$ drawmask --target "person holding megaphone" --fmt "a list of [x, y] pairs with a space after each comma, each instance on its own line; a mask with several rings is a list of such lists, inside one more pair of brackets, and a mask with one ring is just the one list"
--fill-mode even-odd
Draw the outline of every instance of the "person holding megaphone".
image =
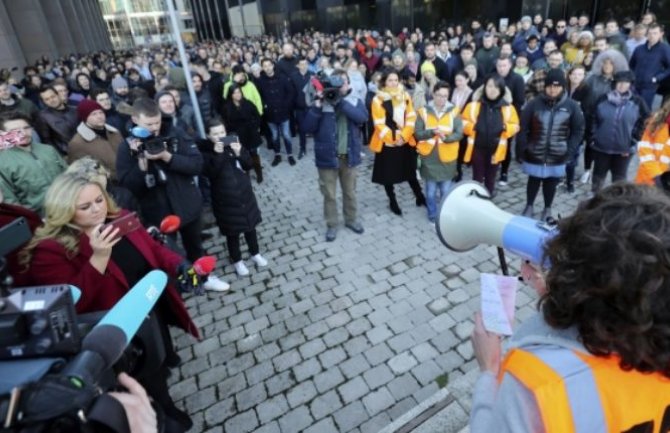
[[670, 312], [670, 198], [659, 189], [647, 186], [618, 183], [597, 192], [593, 198], [580, 204], [573, 216], [559, 220], [555, 234], [545, 242], [543, 251], [548, 267], [546, 275], [530, 264], [522, 264], [522, 274], [540, 295], [539, 312], [521, 325], [510, 339], [508, 352], [503, 355], [499, 336], [486, 331], [480, 314], [476, 315], [472, 341], [476, 358], [482, 373], [475, 384], [470, 421], [470, 432], [548, 432], [667, 432], [670, 409]]

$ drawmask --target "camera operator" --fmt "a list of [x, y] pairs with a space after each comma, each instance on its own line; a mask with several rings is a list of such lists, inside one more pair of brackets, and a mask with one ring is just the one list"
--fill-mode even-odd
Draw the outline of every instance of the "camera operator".
[[156, 415], [145, 389], [134, 379], [125, 373], [121, 373], [118, 377], [119, 384], [126, 388], [129, 392], [112, 392], [108, 394], [120, 402], [124, 409], [130, 429], [130, 433], [158, 433], [158, 428]]
[[[342, 187], [345, 226], [360, 235], [364, 230], [357, 218], [357, 207], [355, 189], [357, 172], [356, 167], [361, 163], [361, 149], [362, 141], [361, 126], [367, 121], [368, 113], [363, 103], [351, 93], [348, 75], [345, 70], [335, 70], [329, 79], [324, 80], [324, 91], [317, 94], [305, 117], [303, 125], [306, 132], [314, 134], [314, 144], [315, 162], [318, 169], [320, 190], [324, 197], [324, 213], [327, 225], [326, 241], [334, 241], [337, 233], [338, 215], [336, 200], [338, 179]], [[339, 88], [332, 88], [340, 84]]]

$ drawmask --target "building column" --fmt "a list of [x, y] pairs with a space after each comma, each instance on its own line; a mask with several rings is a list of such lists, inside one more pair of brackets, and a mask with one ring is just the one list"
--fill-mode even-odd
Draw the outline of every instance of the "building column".
[[76, 47], [70, 31], [67, 26], [65, 15], [60, 2], [55, 2], [51, 0], [41, 0], [41, 5], [50, 30], [51, 35], [56, 46], [59, 56], [63, 56], [68, 55], [76, 51]]
[[11, 23], [10, 30], [12, 27], [21, 48], [25, 60], [29, 63], [33, 63], [44, 55], [48, 55], [52, 58], [58, 57], [59, 53], [50, 31], [50, 29], [41, 5], [38, 0], [5, 0], [4, 5]]
[[12, 24], [12, 20], [5, 7], [4, 2], [0, 1], [0, 68], [5, 68], [10, 69], [15, 66], [21, 68], [27, 64], [27, 61], [24, 55], [16, 33]]

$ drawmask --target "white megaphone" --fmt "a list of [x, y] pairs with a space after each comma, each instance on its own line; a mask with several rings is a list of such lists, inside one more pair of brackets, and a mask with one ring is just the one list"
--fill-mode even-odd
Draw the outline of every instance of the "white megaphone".
[[557, 232], [554, 226], [526, 217], [514, 215], [500, 209], [491, 201], [491, 197], [487, 189], [479, 183], [474, 181], [468, 181], [460, 183], [453, 187], [442, 201], [436, 223], [437, 234], [442, 242], [450, 249], [457, 252], [466, 252], [481, 244], [485, 244], [503, 248], [535, 264], [543, 264], [543, 247], [546, 241]]

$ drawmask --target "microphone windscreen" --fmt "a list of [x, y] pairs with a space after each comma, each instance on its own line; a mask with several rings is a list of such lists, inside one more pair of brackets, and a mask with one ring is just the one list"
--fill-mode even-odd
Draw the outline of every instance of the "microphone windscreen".
[[86, 336], [82, 342], [82, 351], [91, 351], [100, 355], [104, 361], [105, 365], [105, 369], [111, 367], [120, 357], [123, 353], [126, 347], [128, 342], [124, 331], [116, 326], [108, 324], [104, 324], [94, 327]]
[[213, 256], [205, 256], [196, 260], [193, 266], [196, 273], [201, 276], [208, 275], [212, 272], [215, 267], [216, 263], [216, 258]]
[[179, 217], [175, 215], [168, 215], [161, 221], [160, 226], [160, 230], [162, 233], [169, 234], [176, 232], [180, 228], [181, 221]]

